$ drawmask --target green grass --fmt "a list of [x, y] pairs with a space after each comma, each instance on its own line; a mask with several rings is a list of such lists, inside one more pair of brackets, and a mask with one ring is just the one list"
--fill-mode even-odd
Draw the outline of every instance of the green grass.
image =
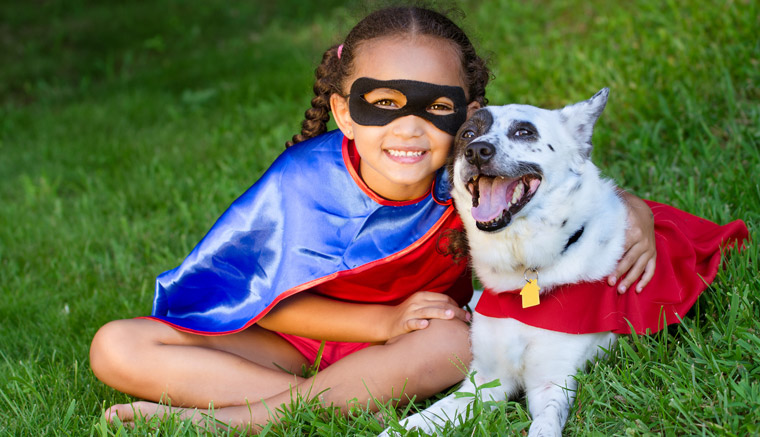
[[[0, 244], [0, 435], [123, 435], [148, 433], [143, 425], [134, 431], [104, 426], [101, 415], [104, 406], [132, 399], [97, 382], [88, 366], [88, 344], [98, 327], [110, 320], [148, 314], [155, 275], [178, 264], [228, 204], [257, 178], [296, 130], [311, 97], [312, 72], [324, 48], [338, 41], [364, 9], [362, 5], [338, 6], [339, 2], [228, 2], [220, 0], [108, 3], [52, 0], [45, 2], [4, 2], [0, 9]], [[492, 104], [515, 102], [554, 107], [587, 98], [604, 86], [611, 87], [611, 99], [596, 129], [594, 158], [605, 174], [639, 196], [667, 203], [722, 223], [741, 217], [757, 241], [760, 216], [760, 42], [757, 37], [760, 10], [756, 1], [674, 1], [604, 2], [480, 0], [463, 4], [464, 24], [482, 52], [488, 55], [495, 77], [487, 91]], [[577, 401], [566, 429], [567, 435], [745, 435], [760, 434], [760, 310], [757, 244], [728, 258], [718, 278], [684, 323], [652, 337], [626, 337], [580, 381]], [[299, 402], [282, 425], [266, 430], [276, 435], [374, 434], [382, 428], [374, 415], [358, 410], [343, 418]], [[529, 419], [523, 402], [500, 403], [494, 412], [483, 411], [458, 432], [462, 435], [513, 434], [527, 429]], [[192, 435], [200, 431], [176, 419], [160, 425], [160, 435]]]

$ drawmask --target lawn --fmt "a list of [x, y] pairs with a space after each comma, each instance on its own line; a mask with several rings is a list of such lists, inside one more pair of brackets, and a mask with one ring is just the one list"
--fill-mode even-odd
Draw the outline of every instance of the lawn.
[[[111, 2], [49, 0], [0, 3], [0, 435], [139, 435], [149, 430], [107, 427], [102, 420], [103, 407], [132, 399], [101, 384], [89, 371], [88, 347], [95, 330], [109, 320], [149, 314], [155, 275], [178, 264], [224, 209], [263, 172], [297, 130], [311, 96], [313, 71], [325, 47], [338, 42], [367, 8], [363, 3], [277, 1], [172, 0]], [[755, 1], [539, 1], [477, 0], [459, 4], [467, 16], [460, 21], [490, 62], [494, 77], [487, 91], [491, 104], [518, 102], [554, 108], [587, 98], [604, 86], [611, 88], [610, 100], [594, 134], [594, 161], [621, 186], [641, 197], [667, 203], [720, 223], [743, 218], [756, 242], [760, 223], [760, 24], [760, 8]], [[566, 435], [748, 435], [760, 433], [760, 284], [756, 243], [742, 253], [728, 256], [718, 277], [683, 324], [651, 337], [627, 337], [587, 374], [579, 376], [578, 398], [566, 428]], [[294, 407], [283, 425], [266, 429], [275, 435], [375, 434], [383, 428], [374, 415], [358, 410], [343, 418], [302, 404]], [[457, 432], [466, 435], [516, 434], [529, 424], [524, 402], [501, 402], [493, 412], [482, 411]], [[154, 435], [194, 435], [198, 430], [177, 420], [155, 425]]]

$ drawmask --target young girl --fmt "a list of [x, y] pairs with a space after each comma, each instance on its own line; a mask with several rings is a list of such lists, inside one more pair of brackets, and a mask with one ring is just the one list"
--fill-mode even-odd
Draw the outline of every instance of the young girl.
[[[181, 414], [199, 420], [213, 402], [215, 418], [234, 426], [256, 426], [278, 418], [276, 409], [298, 396], [341, 407], [351, 404], [377, 409], [372, 400], [426, 398], [462, 380], [462, 368], [469, 364], [468, 313], [461, 308], [473, 293], [467, 262], [446, 251], [448, 231], [462, 229], [448, 196], [444, 167], [455, 132], [469, 114], [486, 103], [485, 88], [490, 74], [463, 31], [442, 14], [414, 7], [385, 9], [370, 14], [351, 31], [342, 44], [328, 49], [316, 73], [315, 94], [301, 133], [258, 182], [229, 208], [181, 266], [158, 277], [152, 317], [110, 322], [99, 330], [92, 342], [91, 365], [96, 376], [110, 386], [134, 396], [178, 407]], [[641, 275], [640, 288], [651, 278], [654, 255], [651, 211], [636, 197], [628, 196], [632, 222], [627, 253], [610, 282], [624, 275], [621, 292]], [[165, 412], [164, 407], [150, 401], [110, 407], [106, 415], [124, 421]], [[318, 375], [310, 378], [300, 377], [302, 365], [312, 365], [324, 340]], [[324, 134], [331, 111], [340, 130]]]

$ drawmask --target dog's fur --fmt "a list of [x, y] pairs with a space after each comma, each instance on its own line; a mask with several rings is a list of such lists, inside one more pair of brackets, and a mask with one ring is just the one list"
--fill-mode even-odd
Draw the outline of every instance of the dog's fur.
[[[481, 108], [464, 124], [457, 135], [451, 170], [454, 200], [464, 223], [475, 273], [486, 287], [497, 292], [520, 289], [525, 283], [526, 270], [537, 271], [542, 297], [560, 284], [600, 280], [612, 272], [623, 251], [628, 212], [613, 183], [600, 177], [598, 168], [590, 161], [592, 128], [607, 103], [608, 91], [606, 87], [588, 100], [557, 110], [547, 110], [524, 105]], [[528, 435], [560, 435], [567, 418], [577, 384], [573, 375], [615, 342], [616, 335], [609, 332], [573, 335], [532, 327], [510, 318], [491, 318], [475, 313], [471, 333], [473, 359], [470, 370], [475, 371], [474, 382], [479, 385], [498, 379], [501, 386], [481, 389], [484, 399], [500, 400], [524, 390], [533, 421]], [[508, 192], [521, 183], [525, 193], [506, 214], [491, 220], [492, 213], [476, 215], [486, 222], [475, 222], [472, 210], [483, 196], [482, 190], [491, 190], [493, 177], [502, 177], [511, 182]], [[435, 431], [435, 426], [464, 415], [472, 398], [452, 395], [439, 401], [426, 410], [401, 422], [408, 429], [415, 427], [428, 432]], [[474, 393], [475, 387], [469, 378], [458, 391]], [[504, 194], [495, 189], [490, 194]]]

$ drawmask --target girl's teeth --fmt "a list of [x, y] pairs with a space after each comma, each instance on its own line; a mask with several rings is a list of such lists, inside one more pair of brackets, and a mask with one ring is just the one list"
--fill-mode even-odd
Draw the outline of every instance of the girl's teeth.
[[393, 156], [398, 157], [416, 157], [420, 156], [425, 152], [421, 151], [402, 151], [398, 150], [388, 149], [388, 153]]

